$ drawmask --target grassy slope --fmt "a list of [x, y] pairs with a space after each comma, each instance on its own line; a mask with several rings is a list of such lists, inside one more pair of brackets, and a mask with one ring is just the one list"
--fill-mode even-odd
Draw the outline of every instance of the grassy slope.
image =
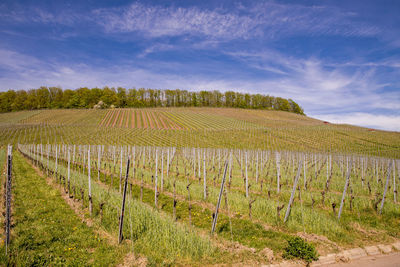
[[50, 187], [25, 161], [19, 154], [15, 153], [13, 162], [14, 176], [14, 205], [13, 218], [15, 226], [12, 230], [12, 241], [9, 252], [10, 256], [8, 262], [4, 257], [4, 246], [2, 249], [0, 262], [18, 266], [47, 265], [56, 265], [61, 264], [71, 266], [83, 266], [88, 264], [97, 265], [114, 265], [122, 256], [122, 250], [112, 246], [103, 240], [90, 228], [78, 218], [66, 203], [62, 200], [58, 191]]
[[[0, 132], [2, 144], [10, 143], [38, 143], [113, 144], [208, 147], [222, 147], [264, 149], [294, 150], [323, 152], [327, 151], [353, 153], [400, 158], [400, 132], [370, 131], [365, 128], [347, 125], [325, 124], [321, 121], [308, 117], [281, 111], [250, 110], [227, 108], [154, 108], [156, 109], [142, 109], [147, 112], [156, 111], [163, 114], [177, 124], [181, 125], [184, 130], [167, 130], [147, 129], [126, 127], [126, 120], [132, 120], [129, 116], [123, 119], [121, 114], [114, 127], [105, 127], [100, 125], [108, 110], [57, 110], [27, 111], [12, 113], [0, 114]], [[123, 122], [119, 128], [119, 119]]]
[[[194, 265], [201, 260], [203, 262], [206, 258], [210, 261], [214, 259], [214, 249], [207, 237], [198, 236], [198, 233], [191, 228], [180, 224], [175, 224], [171, 217], [164, 216], [150, 206], [144, 205], [138, 201], [132, 201], [128, 193], [125, 209], [124, 237], [131, 240], [127, 243], [131, 244], [134, 249], [135, 254], [145, 255], [149, 265], [158, 265], [162, 264], [171, 265]], [[118, 190], [111, 190], [93, 179], [91, 183], [93, 204], [93, 216], [90, 216], [88, 209], [88, 192], [87, 175], [71, 169], [71, 195], [75, 195], [73, 198], [83, 204], [85, 217], [89, 219], [113, 236], [118, 236], [118, 218], [121, 207], [121, 195]], [[66, 167], [58, 165], [58, 173], [66, 176]], [[100, 203], [104, 203], [103, 210], [103, 215], [100, 221], [99, 210]], [[54, 170], [54, 160], [50, 160], [50, 169]], [[78, 192], [83, 190], [84, 194], [84, 200]], [[52, 179], [55, 183], [59, 179]]]

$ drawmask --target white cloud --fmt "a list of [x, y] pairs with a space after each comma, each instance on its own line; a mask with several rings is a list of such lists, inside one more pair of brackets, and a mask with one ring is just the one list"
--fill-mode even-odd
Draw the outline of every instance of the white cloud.
[[313, 117], [334, 123], [347, 124], [362, 126], [372, 128], [396, 131], [400, 132], [400, 115], [380, 115], [365, 113], [360, 113], [355, 113], [341, 114], [319, 115], [314, 115]]
[[264, 37], [271, 39], [293, 35], [305, 34], [318, 35], [369, 36], [375, 36], [380, 32], [379, 28], [365, 23], [354, 21], [355, 14], [345, 13], [335, 7], [316, 6], [304, 6], [267, 2], [250, 5], [246, 7], [240, 6], [235, 9], [200, 9], [196, 7], [152, 6], [139, 3], [134, 3], [127, 7], [98, 9], [93, 11], [93, 19], [109, 33], [122, 33], [139, 32], [151, 37], [191, 35], [228, 40], [239, 38], [247, 39], [253, 37]]
[[266, 50], [267, 51], [247, 52], [226, 52], [227, 55], [239, 60], [251, 68], [262, 69], [267, 72], [277, 74], [269, 78], [262, 80], [250, 81], [243, 85], [249, 88], [258, 88], [259, 91], [265, 88], [267, 92], [285, 97], [290, 97], [300, 102], [306, 111], [319, 114], [328, 110], [335, 112], [352, 112], [375, 109], [396, 110], [400, 110], [400, 95], [396, 92], [391, 92], [383, 89], [388, 86], [393, 86], [389, 80], [384, 83], [380, 83], [377, 76], [379, 73], [374, 66], [362, 68], [348, 68], [348, 66], [325, 64], [325, 62], [317, 58], [303, 59], [295, 58], [284, 55], [276, 51]]
[[226, 12], [222, 13], [210, 10], [201, 10], [195, 7], [189, 8], [183, 8], [148, 6], [138, 3], [134, 3], [128, 7], [105, 9], [100, 9], [93, 11], [96, 21], [103, 26], [107, 32], [141, 32], [151, 37], [168, 36], [172, 36], [188, 34], [195, 35], [199, 34], [202, 35], [228, 38], [243, 37], [245, 38], [253, 34], [248, 31], [255, 28], [257, 23], [252, 19], [248, 17], [240, 17], [234, 14]]
[[41, 62], [34, 57], [9, 50], [0, 48], [0, 66], [2, 66], [10, 70], [17, 71], [26, 69], [31, 66], [39, 63]]

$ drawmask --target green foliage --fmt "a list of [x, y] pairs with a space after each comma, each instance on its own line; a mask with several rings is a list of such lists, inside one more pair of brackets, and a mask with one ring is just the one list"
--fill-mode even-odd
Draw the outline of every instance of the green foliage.
[[107, 106], [113, 105], [120, 108], [129, 107], [194, 107], [198, 106], [209, 107], [227, 107], [257, 109], [272, 109], [286, 111], [304, 115], [303, 109], [291, 99], [288, 100], [283, 98], [266, 95], [256, 94], [245, 94], [230, 91], [223, 94], [217, 90], [211, 91], [190, 92], [186, 90], [170, 90], [148, 89], [126, 89], [121, 87], [115, 88], [104, 87], [103, 89], [95, 88], [90, 89], [85, 87], [79, 88], [75, 90], [63, 90], [58, 87], [50, 87], [48, 88], [43, 86], [38, 89], [32, 89], [27, 91], [21, 90], [18, 91], [10, 90], [6, 92], [0, 92], [0, 112], [4, 112], [39, 109], [74, 108], [93, 108], [99, 101], [103, 101]]
[[291, 237], [288, 241], [288, 245], [285, 249], [285, 251], [283, 255], [283, 257], [287, 259], [298, 258], [304, 260], [308, 263], [310, 263], [314, 260], [318, 260], [318, 255], [315, 249], [314, 245], [308, 243], [303, 239], [300, 237]]

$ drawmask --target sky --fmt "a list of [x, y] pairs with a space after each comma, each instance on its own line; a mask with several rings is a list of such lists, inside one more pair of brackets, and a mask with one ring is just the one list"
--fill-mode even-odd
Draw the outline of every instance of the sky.
[[293, 99], [302, 106], [308, 116], [336, 123], [345, 123], [400, 132], [400, 0], [326, 0], [242, 1], [210, 0], [194, 1], [190, 0], [170, 1], [104, 1], [98, 0], [82, 1], [31, 1], [1, 0], [0, 5], [0, 91], [36, 88], [43, 86], [56, 86], [73, 89], [81, 87], [110, 87], [174, 89], [235, 91], [266, 94]]

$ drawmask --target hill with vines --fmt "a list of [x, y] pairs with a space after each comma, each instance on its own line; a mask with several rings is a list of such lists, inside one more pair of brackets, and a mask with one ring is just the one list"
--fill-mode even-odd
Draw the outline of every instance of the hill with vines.
[[106, 144], [136, 145], [155, 146], [237, 148], [283, 150], [326, 152], [340, 152], [393, 157], [399, 157], [400, 145], [400, 133], [376, 130], [348, 125], [332, 124], [294, 113], [279, 111], [227, 108], [194, 107], [160, 108], [88, 109], [64, 109], [23, 111], [0, 114], [0, 127], [1, 143], [37, 143]]
[[[72, 109], [48, 109], [0, 113], [0, 163], [5, 161], [5, 144], [14, 144], [13, 173], [14, 207], [9, 258], [0, 258], [0, 265], [22, 266], [63, 264], [77, 266], [89, 264], [117, 266], [122, 263], [126, 265], [153, 266], [263, 265], [293, 258], [302, 260], [306, 264], [323, 257], [334, 257], [335, 261], [342, 259], [345, 251], [364, 251], [364, 246], [377, 247], [383, 244], [387, 247], [400, 247], [399, 205], [398, 190], [400, 182], [400, 133], [376, 130], [348, 125], [332, 124], [292, 112], [215, 107], [156, 107], [150, 108]], [[5, 181], [2, 175], [0, 192], [6, 192]], [[122, 217], [122, 206], [126, 210]]]

